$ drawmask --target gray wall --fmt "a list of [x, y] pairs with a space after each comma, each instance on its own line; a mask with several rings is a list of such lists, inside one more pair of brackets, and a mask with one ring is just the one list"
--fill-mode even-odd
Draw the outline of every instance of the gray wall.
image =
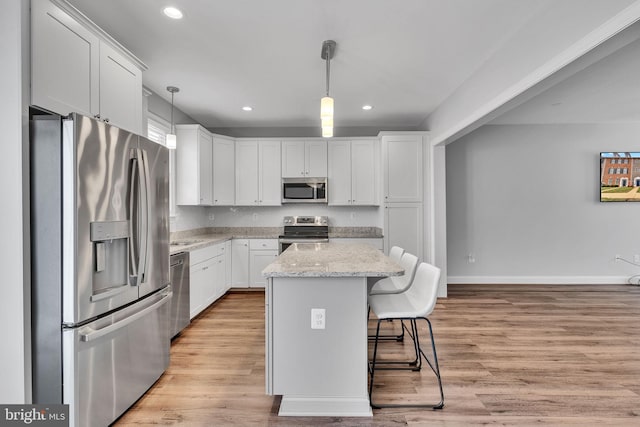
[[[629, 259], [640, 252], [640, 203], [599, 203], [599, 151], [640, 151], [640, 125], [585, 124], [581, 125], [486, 125], [446, 147], [447, 185], [447, 246], [449, 283], [624, 283], [629, 276], [640, 272], [640, 268], [614, 261], [615, 254], [620, 254]], [[476, 259], [474, 263], [467, 262], [469, 253]]]
[[29, 2], [18, 0], [3, 1], [3, 12], [0, 17], [0, 79], [3, 83], [3, 93], [0, 99], [0, 127], [2, 131], [2, 155], [0, 159], [0, 181], [4, 184], [0, 188], [0, 196], [2, 203], [0, 210], [0, 232], [5, 242], [0, 250], [2, 273], [2, 297], [0, 301], [0, 324], [4, 325], [0, 353], [0, 402], [4, 404], [18, 404], [27, 403], [31, 401], [30, 372], [30, 282], [29, 277], [28, 190], [27, 165], [23, 160], [27, 158], [25, 149], [28, 145], [28, 126], [27, 107], [29, 103]]

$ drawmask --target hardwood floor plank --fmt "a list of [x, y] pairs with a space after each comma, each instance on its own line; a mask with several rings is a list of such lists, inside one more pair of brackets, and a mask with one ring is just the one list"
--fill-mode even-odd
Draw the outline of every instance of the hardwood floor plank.
[[[280, 398], [264, 395], [264, 294], [257, 292], [232, 292], [203, 312], [172, 344], [170, 367], [155, 385], [126, 413], [116, 422], [116, 426], [404, 426], [640, 426], [640, 287], [617, 285], [449, 285], [449, 297], [439, 301], [431, 317], [445, 392], [444, 410], [394, 409], [374, 410], [374, 418], [340, 418], [277, 417]], [[375, 391], [377, 399], [404, 401], [438, 399], [433, 373], [426, 367], [420, 372], [379, 371]], [[387, 342], [379, 346], [385, 358], [411, 356], [411, 346], [408, 340], [403, 343]], [[426, 350], [430, 350], [425, 326], [420, 324], [421, 340]], [[398, 322], [383, 327], [400, 332]]]

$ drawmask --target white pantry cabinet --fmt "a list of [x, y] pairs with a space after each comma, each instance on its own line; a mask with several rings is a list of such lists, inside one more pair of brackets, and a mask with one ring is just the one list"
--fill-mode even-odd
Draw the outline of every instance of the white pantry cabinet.
[[213, 136], [213, 162], [212, 166], [213, 170], [213, 205], [224, 206], [232, 206], [235, 202], [235, 144], [233, 139], [224, 138], [219, 136]]
[[383, 164], [383, 181], [384, 201], [388, 203], [403, 202], [415, 202], [419, 203], [423, 201], [423, 139], [422, 135], [382, 136]]
[[235, 204], [239, 206], [247, 205], [256, 206], [279, 206], [281, 202], [281, 160], [280, 141], [264, 140], [236, 140], [236, 187], [236, 197]]
[[148, 69], [143, 63], [67, 2], [63, 0], [31, 0], [31, 103], [62, 115], [76, 112], [101, 119], [122, 128], [142, 135], [142, 71]]
[[389, 248], [396, 246], [402, 247], [405, 251], [416, 255], [419, 259], [423, 260], [423, 207], [422, 203], [391, 203], [385, 205], [384, 218], [384, 247]]
[[340, 141], [331, 141], [328, 145], [328, 204], [336, 206], [345, 205], [357, 205], [374, 206], [378, 204], [377, 191], [377, 172], [378, 146], [375, 140], [362, 139], [364, 140]]
[[213, 137], [206, 129], [199, 125], [176, 125], [177, 146], [176, 151], [176, 204], [181, 205], [198, 205], [209, 206], [213, 204]]
[[327, 142], [323, 140], [306, 141], [300, 140], [287, 140], [282, 142], [282, 178], [312, 177], [327, 177]]

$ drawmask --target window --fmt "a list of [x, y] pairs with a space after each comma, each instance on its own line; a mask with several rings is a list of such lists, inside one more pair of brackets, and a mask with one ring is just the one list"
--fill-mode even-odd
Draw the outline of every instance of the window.
[[609, 172], [609, 174], [613, 174], [615, 173], [614, 168], [609, 168], [608, 174]]
[[[167, 135], [170, 131], [170, 123], [155, 114], [149, 113], [147, 132], [147, 138], [162, 145], [166, 145], [165, 140]], [[170, 215], [172, 218], [176, 213], [175, 192], [176, 194], [175, 173], [176, 163], [175, 154], [175, 150], [169, 150], [169, 187]]]
[[627, 168], [623, 168], [622, 171], [623, 174], [627, 174], [628, 169]]

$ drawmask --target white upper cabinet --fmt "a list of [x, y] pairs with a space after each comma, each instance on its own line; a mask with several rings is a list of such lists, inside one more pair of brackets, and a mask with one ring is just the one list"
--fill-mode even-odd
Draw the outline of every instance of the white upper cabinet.
[[146, 66], [65, 1], [33, 0], [31, 4], [31, 100], [32, 104], [62, 115], [75, 112], [100, 118], [117, 126], [142, 135], [142, 72]]
[[235, 204], [235, 145], [233, 140], [215, 136], [213, 138], [213, 205], [219, 205], [230, 206]]
[[236, 140], [236, 163], [235, 167], [236, 179], [236, 183], [235, 187], [236, 195], [235, 205], [258, 205], [258, 181], [259, 177], [258, 168], [258, 159], [259, 153], [257, 140]]
[[282, 178], [312, 177], [327, 177], [327, 142], [323, 140], [313, 141], [290, 140], [282, 142]]
[[236, 205], [251, 205], [272, 206], [281, 205], [281, 156], [280, 141], [262, 140], [236, 140]]
[[306, 169], [305, 162], [305, 141], [290, 140], [288, 141], [283, 141], [281, 146], [282, 152], [282, 178], [299, 177], [304, 177]]
[[68, 14], [47, 0], [34, 0], [31, 5], [32, 79], [32, 104], [45, 108], [60, 114], [75, 112], [91, 116], [99, 113], [99, 38]]
[[259, 204], [265, 206], [276, 206], [281, 205], [281, 148], [280, 141], [259, 141], [259, 158], [260, 162], [259, 167]]
[[105, 43], [101, 43], [100, 48], [100, 118], [127, 130], [139, 133], [142, 121], [142, 71], [114, 49]]
[[329, 205], [351, 205], [351, 141], [331, 141], [328, 145], [328, 175], [327, 192]]
[[178, 205], [200, 205], [209, 206], [213, 204], [213, 137], [207, 130], [198, 125], [176, 125], [177, 148], [176, 153], [176, 200]]
[[375, 140], [356, 140], [351, 142], [351, 170], [352, 180], [351, 184], [352, 200], [352, 205], [378, 205], [377, 191], [378, 185], [376, 172], [378, 161], [377, 150], [378, 146]]
[[377, 195], [377, 172], [378, 146], [375, 140], [355, 140], [351, 141], [331, 141], [328, 145], [328, 205], [366, 205], [370, 206], [378, 204]]
[[382, 136], [384, 178], [383, 181], [385, 202], [393, 203], [398, 202], [423, 202], [423, 139], [421, 135], [399, 135], [395, 136]]

